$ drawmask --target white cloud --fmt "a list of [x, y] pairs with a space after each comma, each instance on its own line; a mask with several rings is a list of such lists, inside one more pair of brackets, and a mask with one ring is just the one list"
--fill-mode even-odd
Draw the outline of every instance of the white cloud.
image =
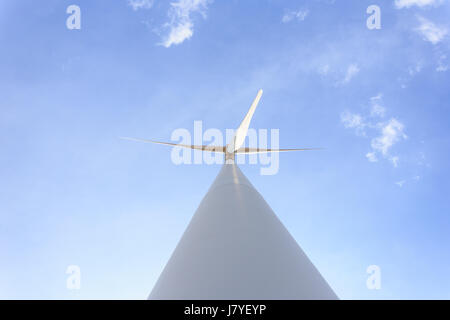
[[128, 3], [135, 11], [141, 9], [149, 9], [153, 6], [154, 2], [154, 0], [128, 0]]
[[377, 116], [380, 117], [384, 117], [386, 110], [384, 107], [377, 103], [375, 103], [372, 105], [371, 112], [371, 116], [373, 117]]
[[400, 76], [398, 79], [399, 83], [400, 81], [401, 88], [403, 88], [403, 89], [407, 87], [409, 82], [419, 73], [422, 71], [424, 64], [422, 61], [418, 61], [413, 65], [408, 66], [407, 70], [407, 75]]
[[181, 43], [185, 40], [191, 38], [193, 34], [193, 23], [190, 21], [184, 21], [171, 26], [170, 27], [170, 31], [168, 35], [165, 39], [162, 44], [163, 45], [167, 48], [171, 46], [172, 45], [176, 45]]
[[282, 20], [283, 23], [287, 23], [295, 19], [299, 21], [303, 21], [308, 15], [310, 10], [306, 9], [305, 10], [291, 11], [288, 12], [283, 15]]
[[395, 144], [403, 139], [408, 138], [404, 132], [404, 125], [395, 118], [391, 118], [387, 123], [383, 124], [379, 124], [380, 131], [380, 135], [371, 141], [371, 146], [375, 151], [380, 152], [383, 156], [387, 156], [390, 148]]
[[394, 156], [389, 159], [392, 163], [394, 167], [398, 167], [399, 158], [398, 156]]
[[366, 125], [364, 121], [362, 116], [358, 114], [354, 114], [347, 111], [346, 111], [341, 114], [341, 121], [343, 124], [345, 128], [355, 128], [358, 135], [360, 134], [364, 135], [364, 129]]
[[416, 175], [409, 179], [406, 179], [395, 182], [395, 184], [399, 186], [400, 187], [402, 187], [405, 183], [409, 181], [413, 181], [417, 183], [421, 178], [419, 175]]
[[423, 63], [420, 61], [416, 63], [415, 66], [412, 66], [408, 67], [408, 73], [411, 77], [418, 73], [422, 70], [423, 66]]
[[444, 72], [448, 70], [449, 69], [449, 65], [444, 61], [448, 58], [447, 57], [445, 54], [443, 54], [439, 57], [438, 62], [438, 66], [436, 67], [436, 71], [440, 72]]
[[362, 117], [358, 114], [353, 114], [349, 112], [343, 112], [345, 113], [341, 114], [341, 119], [343, 123], [346, 128], [351, 128], [360, 127], [364, 126], [362, 119]]
[[381, 105], [382, 94], [377, 94], [379, 95], [370, 98], [371, 108], [370, 113], [364, 116], [360, 114], [354, 113], [347, 111], [341, 113], [341, 122], [345, 128], [355, 129], [356, 134], [371, 138], [371, 142], [370, 144], [371, 150], [365, 155], [369, 162], [377, 162], [380, 157], [389, 160], [395, 168], [398, 166], [400, 160], [399, 156], [392, 156], [390, 153], [390, 149], [397, 143], [408, 138], [404, 132], [404, 125], [399, 120], [392, 118], [387, 121], [380, 121], [380, 118], [384, 117], [387, 109]]
[[406, 180], [402, 180], [394, 183], [399, 186], [400, 187], [401, 187], [405, 184]]
[[418, 16], [418, 19], [420, 23], [420, 26], [415, 30], [418, 32], [423, 36], [424, 40], [431, 42], [432, 44], [436, 44], [443, 40], [443, 39], [447, 34], [448, 32], [446, 28], [437, 26], [432, 22], [422, 17]]
[[383, 96], [382, 92], [381, 94], [380, 92], [379, 94], [370, 98], [370, 99], [372, 102], [377, 100], [381, 100]]
[[382, 98], [382, 94], [380, 94], [376, 96], [370, 98], [372, 104], [370, 113], [371, 117], [384, 117], [386, 110], [380, 103], [380, 102]]
[[208, 4], [213, 0], [178, 0], [178, 1], [170, 3], [170, 8], [168, 14], [170, 21], [163, 26], [169, 30], [168, 33], [163, 39], [161, 45], [167, 48], [171, 46], [179, 44], [192, 37], [194, 29], [194, 24], [192, 20], [191, 15], [198, 12], [205, 18], [206, 16], [206, 11]]
[[443, 1], [437, 0], [395, 0], [395, 4], [396, 8], [400, 9], [404, 8], [408, 8], [412, 6], [424, 7], [425, 6], [432, 5], [436, 5], [442, 2]]
[[325, 77], [326, 76], [330, 76], [333, 80], [335, 86], [342, 86], [348, 84], [360, 71], [359, 65], [356, 63], [350, 63], [347, 67], [339, 68], [338, 70], [334, 69], [327, 63], [319, 63], [314, 66], [315, 71], [321, 76]]
[[418, 157], [419, 155], [419, 158], [417, 162], [418, 165], [420, 166], [431, 167], [431, 165], [427, 160], [425, 155], [423, 151], [419, 152]]
[[369, 152], [366, 154], [366, 158], [371, 162], [377, 162], [378, 160], [378, 159], [375, 152]]
[[347, 69], [346, 74], [343, 80], [342, 81], [343, 84], [349, 83], [351, 79], [358, 74], [360, 70], [357, 64], [351, 64]]

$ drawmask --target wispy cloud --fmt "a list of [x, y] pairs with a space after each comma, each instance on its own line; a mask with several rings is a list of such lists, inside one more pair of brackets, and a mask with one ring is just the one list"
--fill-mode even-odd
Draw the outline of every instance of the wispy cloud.
[[418, 15], [418, 19], [420, 23], [419, 27], [415, 29], [418, 32], [423, 36], [424, 40], [428, 41], [435, 45], [436, 44], [442, 41], [446, 35], [447, 35], [448, 31], [445, 27], [440, 27], [436, 25], [432, 22]]
[[399, 77], [398, 80], [400, 84], [403, 89], [407, 87], [409, 82], [418, 74], [422, 71], [424, 65], [422, 61], [418, 61], [414, 64], [409, 66], [406, 70], [407, 74], [405, 74]]
[[[412, 180], [412, 182], [416, 182], [417, 183], [420, 179], [421, 177], [417, 175], [409, 179], [404, 179], [396, 182], [394, 183], [400, 187], [403, 187], [403, 184], [404, 186], [407, 181], [409, 184]], [[409, 180], [410, 182], [408, 182]]]
[[379, 95], [370, 98], [371, 104], [371, 108], [370, 115], [373, 117], [384, 117], [386, 110], [386, 108], [385, 107], [381, 105], [382, 94], [377, 94]]
[[330, 77], [334, 83], [335, 86], [341, 86], [346, 85], [352, 81], [360, 72], [360, 66], [356, 63], [351, 63], [345, 68], [333, 68], [330, 64], [326, 63], [319, 63], [315, 68], [315, 72], [323, 77]]
[[438, 60], [438, 66], [436, 67], [436, 71], [440, 72], [444, 72], [448, 70], [449, 69], [449, 65], [446, 62], [447, 56], [445, 54], [441, 54]]
[[141, 9], [149, 9], [153, 6], [154, 2], [154, 0], [128, 0], [128, 5], [132, 7], [134, 11]]
[[347, 69], [344, 79], [340, 82], [343, 84], [346, 84], [350, 82], [359, 72], [360, 70], [357, 64], [351, 64]]
[[192, 14], [199, 13], [206, 19], [206, 11], [209, 4], [213, 0], [178, 0], [178, 1], [170, 3], [170, 7], [168, 13], [169, 19], [170, 21], [164, 24], [164, 28], [168, 29], [168, 33], [163, 38], [163, 40], [160, 44], [167, 48], [173, 45], [177, 45], [192, 37], [194, 30], [194, 24], [192, 18]]
[[291, 22], [292, 20], [303, 21], [308, 16], [309, 12], [309, 10], [308, 9], [304, 9], [304, 10], [290, 11], [284, 14], [282, 18], [282, 22], [285, 23]]
[[[388, 156], [390, 148], [396, 143], [403, 139], [408, 138], [404, 132], [404, 126], [401, 122], [394, 118], [392, 118], [386, 123], [380, 123], [377, 125], [379, 129], [380, 135], [371, 140], [371, 146], [373, 150], [380, 153], [384, 156]], [[393, 164], [396, 165], [398, 161], [398, 157], [397, 159], [393, 161]]]
[[421, 72], [421, 71], [423, 67], [423, 63], [420, 61], [419, 61], [413, 66], [408, 67], [408, 73], [411, 77]]
[[440, 0], [395, 0], [395, 4], [396, 8], [400, 9], [404, 8], [408, 8], [414, 6], [423, 7], [431, 5], [437, 5], [443, 2]]
[[[194, 30], [194, 23], [192, 17], [193, 13], [198, 13], [205, 18], [208, 5], [214, 0], [178, 0], [170, 3], [167, 15], [168, 15], [169, 21], [163, 24], [162, 28], [153, 28], [153, 31], [160, 35], [163, 41], [158, 44], [168, 48], [173, 45], [177, 45], [192, 37]], [[128, 0], [128, 5], [136, 11], [140, 9], [150, 9], [154, 4], [154, 0]], [[148, 26], [147, 22], [144, 23]]]
[[341, 114], [341, 121], [343, 124], [345, 128], [354, 128], [357, 135], [363, 135], [365, 134], [364, 129], [366, 125], [363, 118], [360, 114], [355, 114], [348, 111], [346, 111]]
[[398, 181], [394, 183], [400, 187], [404, 187], [403, 186], [406, 182], [406, 180], [400, 180], [402, 181]]
[[366, 154], [366, 158], [371, 162], [377, 162], [378, 160], [377, 156], [376, 156], [375, 152], [369, 152]]
[[389, 158], [389, 159], [395, 168], [396, 167], [398, 166], [399, 158], [398, 156], [393, 156]]
[[394, 167], [398, 166], [400, 159], [398, 156], [390, 154], [390, 150], [396, 143], [408, 138], [404, 132], [404, 124], [395, 118], [391, 118], [387, 121], [383, 121], [379, 118], [385, 117], [386, 109], [382, 104], [382, 94], [370, 98], [371, 107], [370, 112], [367, 116], [346, 111], [341, 114], [341, 122], [345, 128], [354, 128], [357, 135], [369, 137], [371, 136], [370, 151], [365, 154], [366, 158], [371, 162], [377, 162], [380, 156], [381, 157], [390, 161]]

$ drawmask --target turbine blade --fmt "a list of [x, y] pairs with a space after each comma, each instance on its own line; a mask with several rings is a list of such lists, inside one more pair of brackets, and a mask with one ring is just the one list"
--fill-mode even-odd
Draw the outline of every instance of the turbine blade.
[[215, 152], [224, 153], [225, 151], [225, 147], [223, 146], [201, 145], [189, 145], [164, 142], [152, 140], [135, 138], [125, 137], [120, 137], [121, 139], [135, 141], [147, 143], [151, 143], [158, 144], [167, 145], [177, 147], [181, 147], [191, 149], [204, 151]]
[[231, 152], [237, 151], [243, 144], [252, 118], [258, 104], [262, 95], [263, 91], [261, 88], [258, 92], [256, 97], [250, 107], [249, 110], [240, 125], [236, 131], [236, 133], [231, 143], [227, 146]]
[[236, 153], [250, 154], [259, 153], [281, 152], [300, 151], [320, 150], [323, 150], [323, 148], [309, 148], [289, 149], [265, 149], [253, 148], [249, 148], [245, 147], [247, 148], [241, 148], [236, 151]]

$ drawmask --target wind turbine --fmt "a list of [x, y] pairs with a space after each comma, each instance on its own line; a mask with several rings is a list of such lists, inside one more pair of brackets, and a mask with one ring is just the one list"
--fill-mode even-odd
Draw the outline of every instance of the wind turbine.
[[175, 146], [210, 152], [224, 153], [226, 161], [212, 185], [200, 204], [150, 294], [148, 299], [222, 299], [226, 300], [245, 299], [251, 300], [278, 299], [339, 299], [263, 198], [244, 175], [235, 163], [235, 155], [241, 153], [259, 153], [314, 150], [317, 148], [285, 149], [263, 149], [242, 147], [252, 118], [263, 92], [259, 90], [249, 110], [238, 128], [232, 141], [226, 146], [184, 145], [143, 139], [125, 138], [131, 140]]

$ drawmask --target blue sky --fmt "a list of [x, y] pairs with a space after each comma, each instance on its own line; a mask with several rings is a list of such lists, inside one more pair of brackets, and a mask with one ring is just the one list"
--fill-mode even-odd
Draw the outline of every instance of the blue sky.
[[[38, 299], [146, 298], [198, 205], [219, 170], [221, 165], [173, 165], [169, 148], [120, 140], [119, 135], [168, 140], [174, 128], [192, 129], [194, 120], [203, 120], [204, 128], [236, 128], [260, 87], [265, 91], [251, 126], [255, 128], [279, 128], [281, 147], [326, 147], [318, 152], [280, 154], [280, 170], [275, 176], [260, 176], [258, 164], [241, 167], [338, 295], [344, 299], [369, 299], [450, 298], [450, 201], [449, 130], [450, 70], [450, 2], [437, 0], [357, 1], [338, 0], [292, 1], [259, 0], [247, 1], [134, 1], [79, 0], [11, 1], [0, 2], [0, 147], [0, 298]], [[73, 3], [81, 7], [81, 30], [66, 29], [67, 7]], [[381, 270], [381, 290], [370, 290], [366, 288], [367, 266], [378, 265]], [[381, 30], [368, 30], [366, 8], [373, 3], [381, 8]], [[81, 270], [81, 289], [66, 289], [66, 268], [77, 264]]]

